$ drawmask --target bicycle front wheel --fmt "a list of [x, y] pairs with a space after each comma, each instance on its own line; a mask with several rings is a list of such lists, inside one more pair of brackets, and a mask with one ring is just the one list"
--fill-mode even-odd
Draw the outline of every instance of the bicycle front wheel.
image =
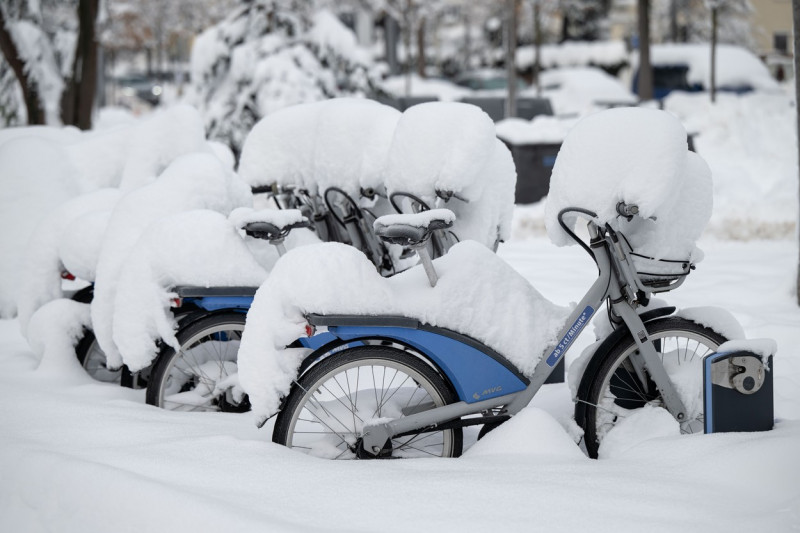
[[[583, 376], [591, 381], [587, 394], [579, 395], [576, 410], [576, 420], [583, 425], [585, 446], [590, 457], [597, 458], [602, 441], [618, 424], [646, 405], [664, 407], [663, 398], [645, 369], [637, 373], [630, 356], [638, 353], [638, 348], [633, 338], [628, 334], [607, 352], [593, 376]], [[647, 325], [649, 336], [653, 341], [660, 359], [687, 411], [687, 421], [695, 421], [697, 427], [703, 427], [704, 417], [702, 395], [703, 388], [702, 367], [704, 357], [713, 352], [727, 339], [712, 330], [689, 320], [678, 317], [670, 317]], [[583, 409], [584, 417], [578, 417], [578, 409]]]
[[[362, 346], [345, 350], [329, 357], [313, 367], [295, 383], [276, 422], [272, 441], [319, 457], [333, 459], [356, 459], [360, 436], [365, 425], [385, 418], [398, 418], [456, 402], [457, 397], [450, 387], [432, 366], [416, 357], [398, 349], [380, 346]], [[460, 428], [395, 437], [391, 442], [390, 456], [396, 458], [429, 457], [456, 457], [461, 454], [463, 437]]]
[[159, 354], [148, 383], [146, 397], [147, 403], [170, 410], [244, 412], [250, 409], [249, 399], [239, 391], [236, 376], [238, 369], [238, 352], [246, 317], [244, 313], [230, 312], [205, 317], [190, 323], [181, 328], [176, 336], [181, 347], [177, 352], [169, 346]]

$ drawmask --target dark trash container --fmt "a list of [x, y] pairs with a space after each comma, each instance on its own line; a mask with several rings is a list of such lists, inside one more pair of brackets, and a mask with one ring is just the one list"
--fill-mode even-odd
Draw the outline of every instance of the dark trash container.
[[523, 119], [530, 120], [537, 116], [541, 115], [552, 116], [553, 112], [552, 106], [550, 100], [547, 98], [519, 98], [517, 101], [517, 108], [516, 116]]
[[504, 141], [510, 150], [517, 172], [517, 179], [515, 193], [515, 204], [528, 204], [537, 202], [546, 196], [548, 192], [551, 173], [561, 146], [561, 142], [553, 143], [542, 143], [514, 145]]
[[407, 97], [398, 97], [397, 100], [399, 105], [398, 108], [400, 111], [404, 111], [410, 107], [418, 104], [438, 101], [438, 97], [434, 96], [411, 96]]
[[[486, 112], [493, 121], [497, 122], [506, 118], [506, 97], [473, 96], [475, 97], [462, 97], [460, 102], [476, 105]], [[517, 99], [516, 117], [528, 120], [540, 115], [553, 115], [551, 103], [548, 98], [539, 98], [523, 97]]]
[[496, 122], [505, 119], [505, 99], [501, 97], [466, 97], [461, 98], [461, 102], [478, 106], [485, 112], [487, 113], [492, 120]]

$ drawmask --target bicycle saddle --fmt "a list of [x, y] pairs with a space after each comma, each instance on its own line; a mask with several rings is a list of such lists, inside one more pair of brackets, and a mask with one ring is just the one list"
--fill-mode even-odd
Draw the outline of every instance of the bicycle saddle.
[[388, 243], [414, 247], [424, 244], [431, 236], [434, 231], [450, 228], [455, 220], [455, 216], [452, 211], [445, 209], [435, 209], [413, 214], [406, 214], [386, 215], [376, 219], [373, 226], [377, 236]]
[[293, 229], [300, 227], [310, 227], [310, 222], [306, 219], [285, 225], [279, 225], [264, 221], [256, 221], [245, 224], [242, 228], [248, 236], [255, 238], [273, 241], [284, 239], [289, 233]]

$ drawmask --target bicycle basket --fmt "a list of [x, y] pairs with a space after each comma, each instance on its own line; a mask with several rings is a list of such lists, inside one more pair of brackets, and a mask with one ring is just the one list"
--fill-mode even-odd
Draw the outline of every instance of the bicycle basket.
[[660, 259], [656, 259], [642, 255], [632, 251], [630, 254], [634, 268], [643, 286], [656, 292], [661, 292], [675, 288], [682, 283], [687, 275], [694, 269], [694, 265], [688, 260]]

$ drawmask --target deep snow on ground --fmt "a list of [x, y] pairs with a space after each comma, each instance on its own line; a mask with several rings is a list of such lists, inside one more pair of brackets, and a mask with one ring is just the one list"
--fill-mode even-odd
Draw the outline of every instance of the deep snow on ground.
[[[0, 321], [0, 531], [116, 531], [482, 531], [577, 531], [796, 531], [800, 526], [800, 374], [800, 312], [792, 296], [798, 249], [794, 241], [732, 242], [700, 240], [707, 258], [668, 301], [679, 306], [718, 305], [733, 311], [750, 337], [774, 337], [779, 348], [775, 363], [776, 428], [772, 432], [660, 438], [641, 443], [616, 458], [598, 461], [586, 459], [562, 429], [572, 410], [565, 384], [545, 386], [530, 408], [489, 435], [460, 459], [342, 462], [319, 460], [270, 443], [271, 424], [257, 431], [250, 415], [170, 412], [145, 405], [143, 393], [95, 382], [80, 373], [37, 371], [35, 357], [18, 332], [17, 321]], [[557, 249], [542, 237], [504, 244], [499, 253], [549, 299], [560, 304], [577, 301], [596, 275], [593, 263], [576, 247]], [[574, 358], [591, 339], [588, 331], [568, 358]]]

